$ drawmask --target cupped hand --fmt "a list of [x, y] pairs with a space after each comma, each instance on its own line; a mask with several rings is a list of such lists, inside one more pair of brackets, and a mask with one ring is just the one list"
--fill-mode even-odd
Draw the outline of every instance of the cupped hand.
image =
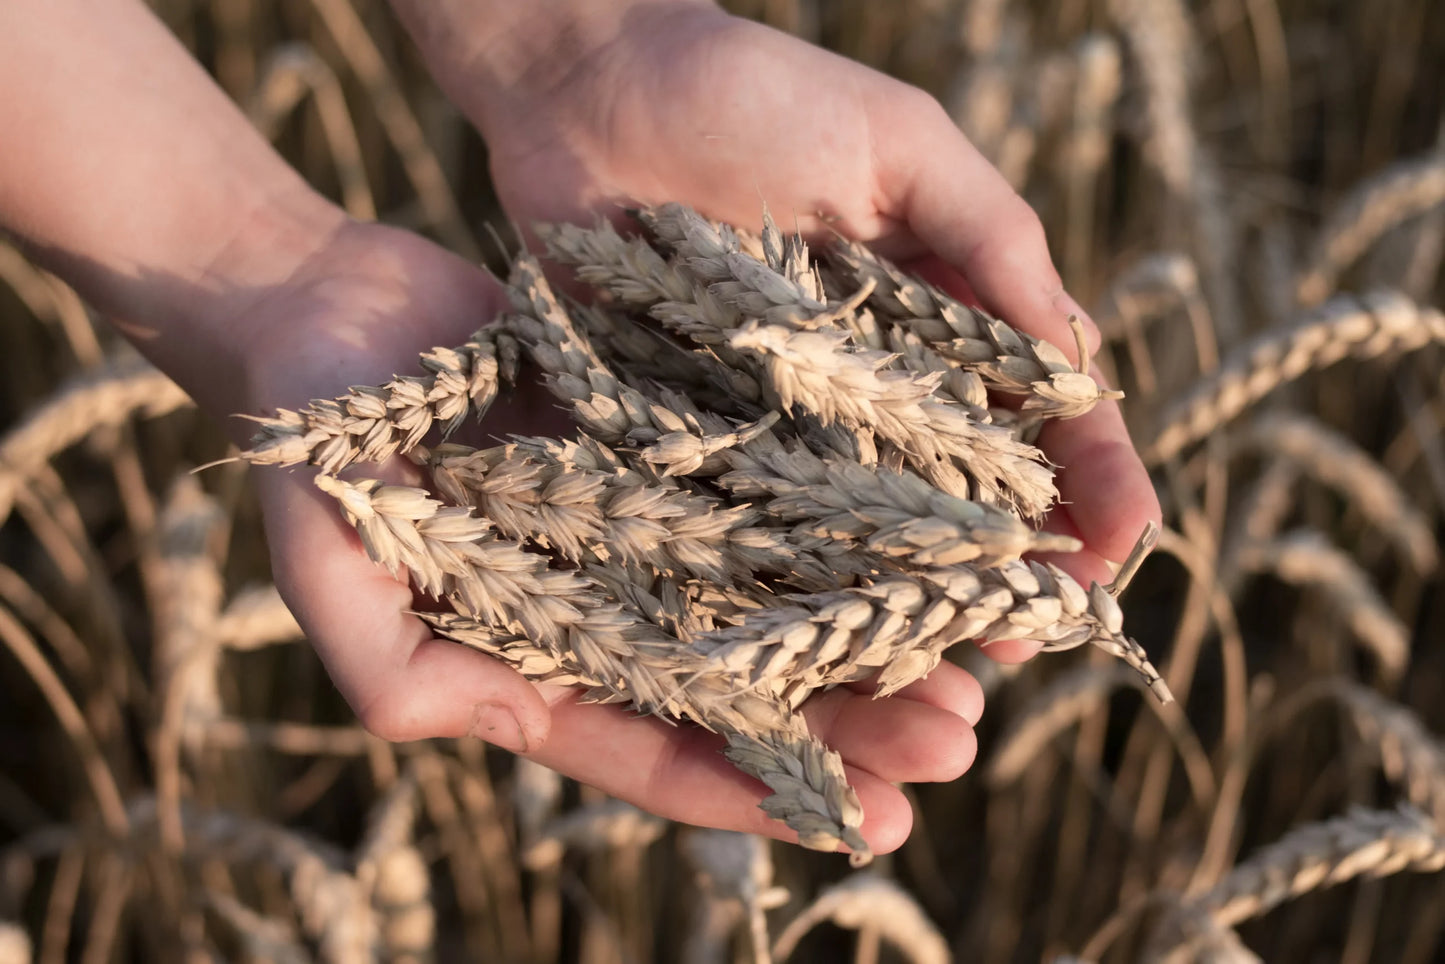
[[[764, 201], [782, 225], [822, 239], [834, 231], [861, 241], [1076, 358], [1068, 317], [1081, 317], [1094, 351], [1098, 332], [1063, 288], [1035, 213], [962, 135], [937, 102], [924, 92], [772, 29], [727, 15], [709, 3], [628, 3], [599, 43], [569, 52], [569, 66], [530, 91], [516, 85], [497, 97], [452, 75], [449, 91], [485, 128], [498, 195], [517, 223], [587, 220], [618, 212], [624, 203], [680, 200], [716, 219], [757, 227]], [[1160, 516], [1155, 492], [1112, 401], [1081, 417], [1047, 426], [1039, 445], [1057, 466], [1061, 504], [1046, 522], [1050, 529], [1082, 538], [1085, 550], [1056, 560], [1084, 583], [1110, 580], [1105, 560], [1122, 561], [1147, 522]], [[989, 654], [1012, 662], [1032, 654], [1037, 646], [1011, 642], [990, 645]]]
[[[578, 704], [576, 690], [533, 684], [493, 658], [438, 638], [411, 611], [420, 604], [409, 589], [367, 558], [356, 535], [340, 516], [334, 502], [311, 484], [311, 469], [256, 469], [277, 585], [334, 679], [367, 731], [389, 740], [474, 736], [520, 753], [655, 813], [680, 821], [787, 837], [790, 832], [757, 809], [763, 789], [724, 761], [720, 739], [700, 729], [640, 718], [619, 707]], [[416, 353], [432, 346], [458, 344], [506, 303], [498, 284], [480, 270], [413, 234], [375, 225], [347, 224], [286, 281], [248, 307], [250, 341], [247, 410], [259, 414], [342, 393], [351, 384], [374, 384], [416, 369]], [[876, 850], [887, 851], [903, 842], [912, 820], [909, 805], [892, 783], [954, 779], [972, 763], [975, 747], [972, 726], [983, 709], [979, 685], [960, 669], [948, 665], [889, 700], [873, 701], [864, 688], [839, 688], [809, 702], [806, 712], [813, 732], [843, 755], [869, 818], [862, 831]], [[529, 386], [501, 398], [482, 428], [492, 435], [558, 433], [569, 424], [539, 386]], [[408, 468], [394, 463], [382, 471], [405, 479]]]

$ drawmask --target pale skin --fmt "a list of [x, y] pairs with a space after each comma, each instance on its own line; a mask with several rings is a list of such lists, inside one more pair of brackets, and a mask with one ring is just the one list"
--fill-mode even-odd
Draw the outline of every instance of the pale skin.
[[[0, 226], [73, 285], [216, 417], [273, 411], [412, 369], [417, 350], [460, 342], [503, 302], [495, 282], [474, 266], [410, 232], [351, 221], [288, 168], [138, 0], [16, 0], [0, 9]], [[496, 186], [515, 223], [616, 216], [622, 201], [681, 200], [716, 218], [757, 225], [763, 200], [784, 223], [814, 234], [827, 227], [867, 242], [1073, 353], [1066, 317], [1082, 313], [1063, 291], [1036, 217], [925, 94], [854, 63], [694, 0], [629, 1], [392, 0], [443, 89], [486, 137]], [[257, 471], [277, 584], [364, 727], [389, 741], [476, 735], [674, 820], [789, 837], [755, 807], [765, 790], [722, 760], [715, 737], [608, 708], [576, 704], [574, 691], [532, 684], [493, 660], [432, 636], [407, 610], [412, 593], [374, 566], [306, 472]], [[812, 730], [844, 756], [868, 816], [862, 833], [880, 853], [898, 847], [910, 830], [911, 810], [893, 783], [955, 779], [972, 764], [983, 694], [968, 673], [947, 664], [890, 700], [870, 700], [866, 684], [818, 695], [805, 709]], [[1114, 404], [1049, 429], [1040, 443], [1058, 465], [1064, 505], [1052, 514], [1049, 527], [1079, 535], [1088, 547], [1066, 563], [1081, 579], [1107, 579], [1106, 559], [1120, 560], [1159, 505]], [[522, 390], [488, 422], [494, 433], [562, 430], [539, 390]], [[996, 643], [990, 655], [1011, 661], [1029, 657], [1032, 645]], [[228, 418], [238, 442], [248, 428]]]

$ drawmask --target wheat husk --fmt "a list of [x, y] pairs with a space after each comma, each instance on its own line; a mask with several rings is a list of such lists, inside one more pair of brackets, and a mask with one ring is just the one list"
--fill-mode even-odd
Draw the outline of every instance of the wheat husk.
[[188, 395], [162, 373], [135, 356], [127, 355], [101, 369], [81, 375], [61, 386], [44, 405], [31, 412], [0, 439], [0, 522], [9, 516], [17, 488], [23, 485], [55, 455], [97, 429], [122, 424], [134, 416], [156, 418], [192, 404]]

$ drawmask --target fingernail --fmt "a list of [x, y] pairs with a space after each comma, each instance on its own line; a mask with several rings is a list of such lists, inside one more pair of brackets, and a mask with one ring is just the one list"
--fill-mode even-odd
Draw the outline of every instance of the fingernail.
[[474, 709], [469, 730], [470, 735], [515, 753], [526, 753], [529, 748], [529, 742], [513, 711], [506, 705], [495, 703], [479, 703]]

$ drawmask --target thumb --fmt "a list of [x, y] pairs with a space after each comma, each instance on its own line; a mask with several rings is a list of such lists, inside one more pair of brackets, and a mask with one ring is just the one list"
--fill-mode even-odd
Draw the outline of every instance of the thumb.
[[984, 308], [1017, 328], [1057, 346], [1077, 364], [1076, 342], [1067, 320], [1073, 314], [1083, 324], [1090, 355], [1099, 348], [1098, 330], [1078, 304], [1066, 293], [1049, 254], [1042, 225], [1037, 215], [961, 132], [935, 100], [919, 98], [914, 109], [888, 113], [891, 135], [878, 138], [880, 182], [889, 200], [921, 244], [964, 277]]
[[310, 484], [309, 472], [268, 471], [258, 476], [276, 584], [338, 687], [367, 731], [383, 739], [397, 742], [439, 737], [474, 736], [515, 752], [533, 752], [546, 741], [551, 723], [549, 707], [532, 684], [502, 662], [448, 640], [436, 639], [424, 621], [405, 612], [413, 607], [412, 592], [367, 557], [355, 533], [340, 516], [333, 501]]

